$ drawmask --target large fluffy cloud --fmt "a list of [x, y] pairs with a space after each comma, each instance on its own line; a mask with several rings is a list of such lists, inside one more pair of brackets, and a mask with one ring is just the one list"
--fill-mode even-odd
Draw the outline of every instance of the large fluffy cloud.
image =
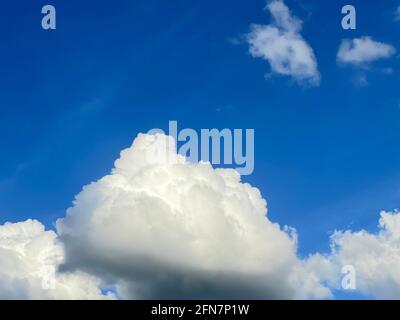
[[282, 227], [268, 220], [266, 202], [257, 189], [240, 181], [240, 176], [233, 170], [212, 168], [208, 163], [192, 164], [176, 153], [174, 139], [159, 134], [154, 135], [139, 135], [131, 147], [123, 151], [110, 174], [84, 187], [65, 217], [57, 222], [57, 233], [45, 230], [41, 223], [30, 220], [19, 223], [10, 223], [0, 226], [0, 298], [35, 299], [93, 299], [116, 298], [111, 294], [102, 294], [101, 286], [115, 287], [120, 297], [129, 299], [156, 298], [213, 298], [318, 299], [332, 297], [331, 288], [341, 290], [342, 266], [352, 266], [356, 273], [356, 290], [368, 297], [399, 299], [400, 292], [400, 213], [381, 212], [378, 233], [338, 231], [331, 236], [332, 252], [325, 254], [315, 254], [303, 260], [297, 257], [297, 234], [292, 228]]
[[45, 231], [44, 227], [41, 223], [31, 220], [18, 223], [7, 223], [4, 225], [0, 225], [0, 299], [94, 299], [113, 298], [113, 295], [103, 295], [99, 288], [100, 282], [97, 278], [82, 272], [64, 273], [58, 273], [58, 268], [64, 259], [64, 251], [57, 239], [57, 235], [51, 231]]
[[266, 8], [271, 14], [273, 21], [270, 25], [253, 25], [251, 31], [247, 36], [247, 41], [249, 44], [249, 51], [252, 56], [262, 58], [268, 61], [271, 68], [271, 72], [291, 77], [301, 83], [306, 83], [312, 85], [319, 85], [320, 81], [320, 75], [318, 69], [317, 61], [312, 48], [304, 39], [300, 33], [302, 26], [302, 22], [297, 18], [293, 16], [283, 1], [279, 0], [269, 1]]
[[98, 181], [84, 187], [67, 213], [66, 218], [58, 221], [57, 229], [66, 249], [66, 262], [65, 269], [86, 271], [102, 277], [108, 282], [117, 286], [120, 294], [126, 298], [323, 298], [330, 295], [330, 291], [319, 284], [318, 279], [308, 272], [305, 263], [296, 258], [296, 236], [294, 231], [289, 229], [283, 230], [266, 217], [266, 203], [257, 189], [240, 181], [240, 176], [233, 170], [215, 169], [208, 163], [192, 164], [176, 153], [174, 139], [163, 135], [139, 135], [131, 147], [123, 151], [111, 173]]
[[340, 63], [356, 65], [358, 66], [367, 64], [377, 60], [388, 58], [395, 54], [396, 50], [392, 45], [380, 42], [374, 40], [370, 37], [363, 37], [357, 38], [351, 40], [347, 39], [343, 40], [339, 48], [337, 55], [337, 59]]

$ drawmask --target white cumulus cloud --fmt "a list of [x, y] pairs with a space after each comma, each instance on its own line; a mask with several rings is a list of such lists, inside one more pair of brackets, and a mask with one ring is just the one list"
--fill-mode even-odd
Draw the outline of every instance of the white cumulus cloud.
[[62, 245], [58, 242], [56, 234], [52, 231], [45, 231], [44, 227], [41, 223], [31, 220], [18, 223], [7, 223], [4, 225], [0, 225], [0, 299], [103, 299], [113, 298], [113, 295], [103, 295], [99, 288], [100, 284], [100, 280], [95, 277], [82, 272], [64, 273], [59, 273], [58, 268], [64, 260], [64, 251]]
[[376, 233], [370, 233], [366, 231], [352, 232], [353, 231], [337, 232], [332, 236], [332, 245], [333, 251], [329, 259], [334, 266], [338, 266], [350, 265], [354, 267], [356, 272], [356, 287], [357, 291], [367, 296], [383, 299], [400, 299], [400, 214], [396, 212], [394, 213], [382, 212], [379, 222], [379, 231]]
[[282, 0], [274, 0], [267, 3], [266, 8], [271, 14], [273, 20], [270, 25], [252, 25], [251, 31], [246, 38], [249, 45], [249, 51], [252, 56], [264, 59], [270, 64], [271, 72], [281, 75], [290, 76], [298, 82], [316, 86], [320, 84], [320, 76], [317, 61], [312, 48], [304, 39], [301, 34], [302, 25], [302, 21], [292, 15], [289, 9]]
[[355, 277], [355, 288], [350, 288], [368, 298], [385, 299], [400, 299], [400, 213], [396, 212], [390, 213], [386, 212], [382, 212], [379, 222], [379, 231], [375, 233], [368, 232], [364, 230], [356, 232], [350, 230], [344, 231], [336, 231], [331, 237], [331, 252], [325, 255], [317, 254], [310, 257], [307, 261], [307, 269], [320, 281], [327, 284], [328, 287], [343, 291], [342, 283], [346, 274], [342, 274], [343, 267], [351, 267]]
[[392, 45], [380, 42], [374, 40], [370, 37], [360, 37], [362, 38], [348, 39], [343, 40], [340, 46], [337, 54], [337, 58], [338, 62], [346, 64], [359, 65], [357, 66], [366, 64], [382, 59], [389, 58], [395, 54], [396, 50]]
[[267, 218], [266, 202], [257, 189], [240, 181], [240, 176], [233, 170], [212, 168], [208, 163], [192, 164], [176, 153], [174, 139], [163, 135], [139, 135], [131, 147], [123, 151], [111, 173], [98, 181], [84, 187], [65, 217], [57, 222], [57, 229], [66, 249], [66, 269], [81, 270], [101, 276], [108, 282], [116, 285], [121, 295], [126, 298], [322, 298], [330, 296], [330, 291], [321, 285], [313, 275], [307, 272], [306, 262], [300, 261], [296, 255], [296, 233], [289, 229], [284, 230]]
[[342, 266], [353, 266], [356, 273], [356, 290], [367, 297], [400, 299], [400, 213], [381, 212], [378, 233], [338, 231], [331, 236], [331, 252], [324, 254], [317, 253], [301, 260], [297, 254], [297, 235], [294, 229], [280, 226], [268, 219], [267, 204], [257, 189], [243, 182], [234, 170], [213, 168], [209, 163], [193, 164], [177, 153], [174, 138], [163, 135], [146, 135], [140, 134], [129, 149], [123, 150], [110, 174], [84, 187], [68, 210], [66, 217], [57, 221], [57, 232], [47, 231], [41, 223], [33, 220], [17, 223], [8, 223], [0, 226], [0, 299], [114, 299], [115, 295], [102, 293], [101, 286], [114, 287], [119, 297], [130, 299], [190, 299], [194, 298], [247, 299], [317, 299], [332, 298], [332, 289], [341, 290]]

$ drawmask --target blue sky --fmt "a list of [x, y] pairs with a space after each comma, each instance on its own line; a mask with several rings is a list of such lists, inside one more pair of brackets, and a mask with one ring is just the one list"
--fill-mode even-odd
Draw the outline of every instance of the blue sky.
[[[259, 188], [269, 204], [269, 216], [274, 221], [295, 227], [300, 235], [299, 255], [328, 251], [330, 233], [336, 229], [375, 230], [380, 209], [392, 210], [398, 207], [400, 198], [399, 180], [400, 98], [398, 89], [400, 64], [397, 56], [377, 62], [368, 71], [337, 65], [336, 54], [342, 39], [369, 36], [399, 48], [400, 23], [393, 20], [398, 1], [350, 1], [357, 8], [357, 30], [341, 30], [341, 7], [349, 1], [285, 1], [292, 12], [303, 21], [302, 35], [314, 50], [321, 76], [320, 87], [310, 87], [297, 84], [288, 77], [276, 76], [264, 78], [271, 69], [265, 60], [253, 58], [243, 37], [249, 31], [251, 23], [268, 24], [271, 16], [264, 10], [265, 1], [121, 1], [50, 1], [57, 9], [57, 31], [41, 30], [41, 7], [48, 2], [15, 0], [3, 3], [0, 23], [1, 50], [0, 71], [0, 133], [2, 137], [0, 165], [0, 223], [36, 217], [51, 228], [56, 219], [63, 216], [82, 186], [107, 174], [121, 150], [129, 146], [138, 133], [154, 128], [167, 129], [169, 120], [177, 120], [181, 128], [254, 128], [256, 133], [255, 150], [255, 173], [243, 179]], [[368, 77], [368, 86], [359, 86], [354, 81], [362, 73]], [[393, 67], [393, 74], [380, 72]]]

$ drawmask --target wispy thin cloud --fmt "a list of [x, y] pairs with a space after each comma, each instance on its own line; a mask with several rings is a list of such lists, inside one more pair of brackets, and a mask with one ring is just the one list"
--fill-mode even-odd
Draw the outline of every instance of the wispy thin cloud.
[[396, 10], [395, 13], [395, 21], [400, 21], [400, 5], [399, 5]]

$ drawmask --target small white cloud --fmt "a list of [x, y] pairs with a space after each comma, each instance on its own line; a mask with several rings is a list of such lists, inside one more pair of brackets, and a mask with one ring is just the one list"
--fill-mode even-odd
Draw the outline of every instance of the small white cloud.
[[249, 52], [254, 57], [262, 58], [269, 62], [271, 68], [271, 72], [281, 75], [290, 76], [298, 82], [316, 86], [320, 84], [320, 76], [317, 61], [312, 48], [304, 39], [300, 33], [302, 26], [302, 21], [292, 15], [289, 9], [282, 0], [273, 0], [268, 3], [266, 8], [271, 14], [273, 20], [270, 25], [252, 25], [251, 31], [246, 38], [249, 45]]
[[337, 55], [337, 59], [339, 63], [348, 64], [359, 66], [362, 66], [381, 59], [389, 58], [395, 54], [396, 50], [392, 45], [380, 42], [374, 40], [370, 37], [363, 37], [357, 38], [351, 40], [347, 39], [343, 40], [339, 48]]

